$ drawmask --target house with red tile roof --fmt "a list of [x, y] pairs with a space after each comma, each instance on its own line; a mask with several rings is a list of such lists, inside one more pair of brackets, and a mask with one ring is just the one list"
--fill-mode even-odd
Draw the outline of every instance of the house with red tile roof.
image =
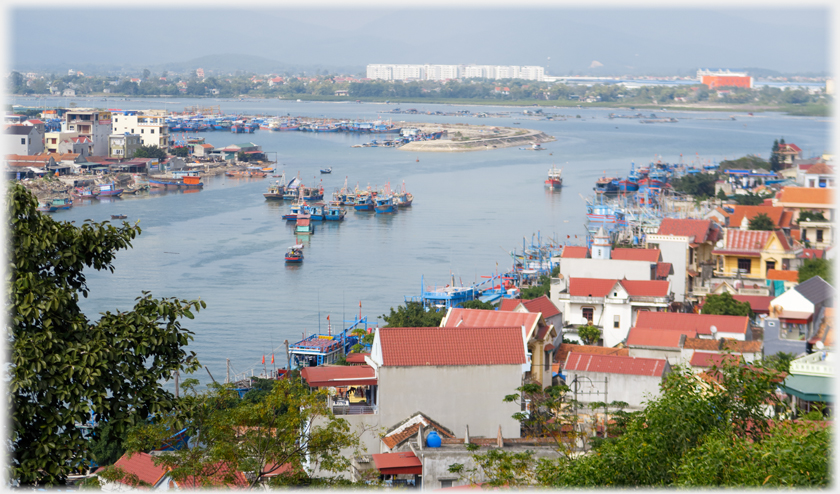
[[129, 490], [133, 488], [166, 489], [170, 488], [170, 484], [174, 484], [165, 467], [155, 465], [151, 454], [139, 452], [130, 455], [126, 453], [114, 464], [114, 468], [121, 469], [125, 474], [122, 480], [111, 482], [99, 477], [103, 491], [118, 491]]
[[671, 282], [675, 302], [683, 302], [696, 299], [692, 293], [695, 286], [700, 286], [702, 282], [701, 274], [703, 266], [712, 265], [714, 261], [712, 253], [716, 242], [721, 238], [721, 229], [718, 224], [708, 219], [687, 219], [665, 218], [661, 223], [657, 233], [646, 236], [646, 247], [660, 250], [663, 262], [671, 263], [673, 272], [667, 279]]
[[667, 359], [672, 366], [680, 363], [682, 352], [681, 346], [685, 339], [696, 337], [696, 331], [690, 329], [676, 330], [669, 330], [635, 327], [630, 329], [625, 344], [629, 351], [629, 356], [636, 357]]
[[759, 214], [765, 214], [770, 218], [776, 228], [785, 228], [789, 229], [791, 227], [792, 213], [779, 206], [768, 206], [760, 205], [754, 206], [740, 205], [736, 205], [733, 212], [729, 218], [728, 227], [735, 228], [748, 231], [749, 221]]
[[[527, 342], [521, 323], [508, 327], [463, 327], [379, 328], [376, 333], [368, 361], [375, 370], [377, 377], [378, 424], [388, 427], [420, 412], [453, 431], [463, 431], [468, 425], [471, 435], [494, 437], [501, 428], [505, 437], [519, 437], [520, 423], [511, 417], [521, 409], [518, 404], [504, 402], [504, 398], [522, 384], [522, 375], [530, 368], [527, 357]], [[523, 317], [537, 314], [518, 314]]]
[[646, 401], [660, 396], [662, 379], [670, 372], [671, 367], [666, 359], [647, 358], [626, 356], [585, 354], [570, 352], [562, 369], [566, 378], [566, 384], [575, 390], [578, 401], [585, 404], [602, 401], [625, 401], [631, 410], [643, 409]]
[[800, 211], [805, 211], [822, 212], [826, 219], [833, 219], [836, 206], [835, 201], [835, 188], [825, 188], [797, 187], [787, 186], [779, 191], [773, 201], [773, 205], [784, 207], [785, 209], [793, 212], [793, 221], [798, 220]]
[[779, 149], [777, 153], [779, 156], [780, 163], [787, 165], [792, 165], [795, 159], [797, 159], [801, 157], [802, 150], [796, 144], [790, 143], [779, 144]]
[[768, 270], [780, 268], [788, 269], [796, 263], [797, 256], [801, 253], [802, 247], [796, 242], [789, 239], [780, 231], [755, 231], [726, 228], [723, 245], [714, 249], [713, 253], [717, 260], [715, 272], [715, 276], [755, 279], [766, 279], [766, 274]]
[[733, 316], [686, 313], [640, 312], [636, 320], [635, 327], [679, 331], [695, 331], [700, 338], [712, 339], [729, 338], [743, 341], [751, 339], [751, 332], [748, 316]]
[[[757, 340], [743, 341], [723, 338], [718, 340], [714, 340], [699, 338], [685, 338], [681, 344], [680, 364], [696, 366], [698, 371], [706, 370], [710, 358], [717, 358], [726, 355], [736, 355], [746, 363], [754, 362], [763, 358], [763, 341]], [[709, 357], [715, 354], [719, 357]]]
[[[525, 375], [526, 380], [542, 383], [543, 387], [551, 386], [552, 376], [548, 370], [550, 366], [552, 350], [545, 347], [553, 344], [560, 335], [558, 328], [546, 321], [541, 312], [528, 312], [450, 308], [441, 322], [441, 327], [449, 328], [468, 327], [506, 327], [515, 326], [523, 328], [529, 356], [529, 368]], [[537, 308], [537, 305], [532, 303], [532, 307]]]
[[512, 311], [536, 313], [541, 313], [547, 324], [552, 325], [557, 329], [559, 338], [563, 324], [563, 317], [561, 312], [548, 296], [544, 295], [535, 299], [528, 300], [514, 299], [502, 299], [498, 309], [500, 311]]
[[626, 280], [590, 278], [571, 278], [567, 289], [557, 294], [567, 327], [563, 329], [566, 339], [581, 341], [577, 333], [577, 326], [591, 324], [601, 328], [603, 346], [612, 347], [625, 340], [629, 330], [633, 325], [639, 311], [653, 311], [666, 310], [672, 301], [670, 282], [657, 280]]
[[646, 261], [652, 263], [656, 263], [661, 261], [661, 253], [659, 249], [625, 248], [612, 249], [611, 256], [612, 259], [623, 260], [633, 260]]
[[565, 246], [561, 254], [561, 258], [581, 259], [589, 257], [589, 249], [584, 246]]

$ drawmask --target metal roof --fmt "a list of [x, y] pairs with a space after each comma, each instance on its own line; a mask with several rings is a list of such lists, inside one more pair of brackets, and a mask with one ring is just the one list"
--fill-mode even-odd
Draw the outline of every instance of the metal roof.
[[835, 297], [835, 289], [819, 276], [815, 276], [797, 285], [792, 288], [797, 291], [811, 303], [818, 304], [823, 302], [831, 298]]

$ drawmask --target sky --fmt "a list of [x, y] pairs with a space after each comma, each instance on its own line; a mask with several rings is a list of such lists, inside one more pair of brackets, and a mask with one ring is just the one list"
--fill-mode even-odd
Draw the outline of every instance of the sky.
[[805, 2], [796, 8], [761, 3], [726, 9], [719, 3], [707, 8], [698, 3], [686, 8], [665, 7], [655, 4], [617, 4], [592, 7], [527, 3], [517, 8], [503, 8], [491, 1], [489, 8], [460, 3], [449, 9], [434, 1], [421, 9], [400, 8], [406, 3], [393, 2], [349, 8], [337, 5], [304, 8], [299, 4], [263, 4], [248, 2], [236, 10], [221, 8], [231, 3], [200, 5], [183, 1], [164, 7], [115, 9], [111, 4], [94, 4], [68, 8], [63, 4], [19, 3], [5, 12], [8, 25], [7, 65], [12, 69], [31, 70], [48, 65], [97, 64], [142, 68], [224, 54], [255, 56], [292, 66], [311, 65], [361, 69], [369, 63], [399, 63], [531, 65], [548, 66], [549, 75], [597, 73], [668, 73], [688, 75], [700, 68], [760, 68], [785, 73], [825, 73], [831, 69], [829, 47], [832, 16], [825, 4]]

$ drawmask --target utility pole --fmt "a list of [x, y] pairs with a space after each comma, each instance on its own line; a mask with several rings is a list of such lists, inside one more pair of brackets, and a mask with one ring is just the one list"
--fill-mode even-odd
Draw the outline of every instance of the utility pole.
[[179, 396], [179, 370], [177, 369], [176, 368], [174, 377], [175, 381], [175, 397], [178, 398]]
[[228, 357], [226, 360], [226, 379], [225, 383], [227, 384], [230, 383], [230, 360]]
[[284, 340], [287, 358], [287, 370], [289, 371], [291, 370], [290, 357], [289, 348], [289, 344], [288, 340]]

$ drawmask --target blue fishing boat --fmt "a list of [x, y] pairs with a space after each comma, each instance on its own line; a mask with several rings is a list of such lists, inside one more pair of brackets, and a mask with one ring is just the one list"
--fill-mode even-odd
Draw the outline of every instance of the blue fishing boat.
[[394, 203], [398, 208], [402, 208], [411, 206], [413, 199], [413, 195], [407, 192], [405, 187], [405, 183], [403, 181], [400, 191], [394, 194]]
[[346, 212], [344, 208], [336, 201], [332, 201], [325, 207], [324, 212], [324, 219], [328, 221], [340, 221], [344, 219]]
[[296, 245], [289, 247], [285, 255], [285, 262], [290, 263], [300, 263], [304, 260], [303, 251], [304, 246], [301, 244], [296, 244]]
[[309, 235], [314, 234], [315, 228], [311, 221], [310, 215], [304, 213], [303, 214], [299, 214], [296, 221], [295, 232], [296, 235]]
[[307, 206], [307, 211], [312, 221], [322, 221], [325, 219], [324, 208], [323, 204], [319, 204], [315, 205], [311, 205]]
[[355, 211], [374, 211], [374, 202], [372, 194], [368, 191], [358, 191], [355, 197], [354, 206]]
[[324, 196], [324, 190], [322, 185], [318, 187], [302, 187], [301, 195], [302, 199], [310, 201], [314, 201], [323, 200]]
[[614, 193], [618, 191], [617, 178], [608, 177], [604, 176], [596, 180], [595, 191], [601, 193]]
[[296, 221], [299, 215], [304, 211], [305, 214], [307, 205], [304, 203], [295, 203], [290, 206], [290, 212], [282, 216], [282, 219], [288, 221]]
[[388, 213], [393, 213], [397, 211], [397, 207], [394, 203], [392, 194], [386, 194], [381, 196], [377, 196], [375, 203], [374, 209], [377, 214]]
[[611, 185], [611, 187], [615, 187], [618, 192], [633, 192], [637, 191], [639, 187], [638, 183], [625, 179], [619, 180], [615, 179]]

